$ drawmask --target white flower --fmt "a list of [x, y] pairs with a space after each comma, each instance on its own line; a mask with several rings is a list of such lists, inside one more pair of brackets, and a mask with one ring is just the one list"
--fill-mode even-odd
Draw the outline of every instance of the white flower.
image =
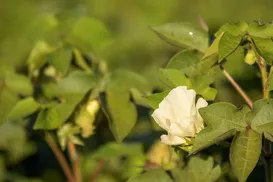
[[205, 107], [209, 104], [203, 98], [199, 98], [195, 105], [196, 96], [196, 92], [192, 89], [188, 90], [186, 86], [179, 86], [170, 91], [169, 93], [162, 101], [159, 105], [159, 108], [154, 111], [152, 115], [157, 124], [168, 132], [168, 135], [162, 135], [160, 141], [168, 145], [177, 145], [186, 144], [187, 142], [185, 138], [194, 137], [198, 132], [204, 128], [203, 120], [198, 111], [199, 108]]

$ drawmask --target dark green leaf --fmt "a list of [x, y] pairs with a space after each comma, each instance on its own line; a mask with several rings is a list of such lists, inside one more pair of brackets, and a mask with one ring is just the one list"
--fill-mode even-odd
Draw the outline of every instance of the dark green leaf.
[[134, 126], [136, 122], [137, 118], [137, 113], [136, 109], [134, 105], [129, 98], [131, 98], [130, 93], [131, 89], [135, 89], [139, 90], [142, 94], [146, 94], [150, 92], [150, 86], [145, 78], [135, 73], [126, 71], [119, 70], [113, 74], [109, 83], [106, 87], [106, 96], [107, 110], [109, 118], [109, 125], [112, 132], [118, 142], [120, 142], [127, 136]]
[[232, 136], [236, 131], [243, 131], [247, 127], [247, 123], [245, 120], [245, 116], [249, 109], [250, 108], [245, 107], [239, 111], [234, 105], [227, 103], [218, 103], [212, 104], [204, 108], [198, 109], [201, 115], [207, 125], [204, 129], [199, 132], [194, 140], [192, 149], [190, 153], [195, 153], [200, 150], [227, 138]]
[[235, 136], [232, 143], [230, 150], [230, 160], [232, 167], [233, 170], [239, 181], [240, 182], [245, 182], [247, 179], [250, 173], [252, 172], [258, 161], [261, 153], [262, 143], [262, 135], [250, 129], [246, 129], [245, 131], [242, 131]]
[[128, 182], [173, 182], [173, 181], [163, 169], [153, 169], [155, 170], [151, 170], [145, 173], [132, 178], [127, 181]]
[[104, 160], [118, 157], [127, 156], [137, 156], [143, 153], [143, 148], [140, 144], [124, 143], [117, 143], [111, 142], [101, 147], [96, 151], [92, 154], [92, 158], [100, 159], [104, 159]]
[[167, 24], [151, 28], [162, 38], [162, 39], [174, 45], [184, 48], [190, 48], [199, 50], [203, 53], [208, 47], [208, 33], [204, 31], [204, 30], [193, 25], [188, 23], [169, 23]]

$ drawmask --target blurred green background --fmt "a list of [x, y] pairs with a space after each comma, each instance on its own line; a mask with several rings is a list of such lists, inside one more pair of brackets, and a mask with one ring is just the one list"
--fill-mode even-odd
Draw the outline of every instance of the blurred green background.
[[[130, 1], [125, 0], [10, 0], [2, 0], [0, 4], [0, 62], [6, 65], [15, 65], [17, 72], [22, 73], [27, 73], [27, 60], [30, 53], [37, 41], [44, 40], [51, 45], [55, 45], [65, 38], [79, 18], [86, 17], [96, 18], [105, 24], [112, 42], [106, 48], [95, 51], [95, 55], [107, 64], [107, 68], [111, 71], [123, 68], [138, 72], [145, 76], [154, 87], [158, 89], [162, 87], [157, 74], [159, 68], [165, 65], [169, 60], [179, 49], [170, 45], [159, 39], [149, 27], [170, 22], [184, 21], [199, 25], [198, 17], [200, 17], [207, 23], [212, 40], [214, 34], [222, 24], [229, 22], [261, 20], [270, 22], [272, 15], [273, 1], [267, 0], [190, 0], [134, 0]], [[27, 136], [36, 142], [37, 148], [36, 153], [15, 164], [9, 165], [6, 170], [13, 170], [24, 176], [41, 178], [45, 181], [64, 181], [63, 175], [49, 148], [32, 129], [27, 128]], [[244, 63], [244, 50], [239, 50], [227, 59], [231, 60], [224, 66], [238, 81], [254, 100], [261, 97], [259, 76], [256, 69]], [[139, 108], [141, 115], [137, 124], [127, 141], [143, 142], [146, 147], [160, 135], [151, 133], [152, 124], [146, 124], [150, 118], [147, 109]], [[239, 106], [244, 102], [228, 83], [221, 79], [215, 86], [218, 90], [217, 101], [230, 101]], [[107, 141], [100, 136], [110, 136], [109, 131], [104, 129], [108, 124], [102, 124], [98, 129], [98, 134], [88, 141], [87, 148], [82, 151], [86, 153], [95, 149]], [[111, 171], [103, 176], [101, 181], [117, 181], [115, 177], [120, 174], [118, 170], [112, 170], [119, 166], [113, 162]], [[22, 177], [15, 178], [13, 174], [10, 181], [22, 181]], [[88, 29], [82, 32], [83, 36], [89, 34]], [[88, 169], [94, 168], [92, 161], [87, 168]], [[25, 146], [20, 144], [19, 148]]]

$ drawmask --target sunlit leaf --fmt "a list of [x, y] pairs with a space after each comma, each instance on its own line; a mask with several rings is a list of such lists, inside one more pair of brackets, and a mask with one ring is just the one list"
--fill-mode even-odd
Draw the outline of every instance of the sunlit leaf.
[[219, 54], [219, 58], [218, 62], [220, 62], [225, 58], [235, 51], [238, 47], [240, 44], [242, 37], [240, 36], [235, 36], [229, 33], [230, 32], [225, 32], [222, 37], [219, 43], [218, 49]]
[[272, 38], [273, 36], [273, 25], [268, 23], [262, 24], [262, 25], [257, 22], [253, 22], [249, 24], [248, 33], [252, 36], [263, 38]]
[[272, 65], [273, 61], [273, 41], [270, 39], [265, 39], [256, 37], [252, 37], [253, 39], [259, 55], [264, 58], [265, 62], [270, 65]]
[[249, 25], [245, 22], [239, 22], [237, 23], [229, 23], [225, 24], [222, 26], [221, 27], [215, 34], [216, 38], [217, 37], [223, 32], [227, 32], [232, 35], [235, 36], [243, 35], [247, 32], [248, 26]]
[[218, 53], [218, 51], [219, 43], [221, 39], [224, 34], [224, 32], [223, 32], [219, 34], [215, 39], [211, 45], [205, 53], [205, 55], [201, 58], [204, 59], [208, 57], [217, 53]]
[[152, 28], [162, 39], [170, 43], [171, 44], [184, 48], [190, 48], [199, 50], [203, 53], [208, 47], [208, 33], [202, 29], [198, 27], [188, 23], [179, 22], [181, 23], [169, 23], [164, 25], [153, 27]]
[[29, 97], [24, 99], [23, 99], [18, 102], [17, 103], [8, 115], [7, 118], [10, 120], [16, 120], [21, 119], [32, 114], [37, 111], [40, 107], [41, 105], [34, 100], [33, 97]]

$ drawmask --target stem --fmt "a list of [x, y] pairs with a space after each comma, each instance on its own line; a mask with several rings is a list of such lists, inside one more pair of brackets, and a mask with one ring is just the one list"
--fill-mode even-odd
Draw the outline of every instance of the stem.
[[[264, 99], [268, 99], [269, 97], [269, 91], [268, 86], [269, 88], [268, 81], [268, 75], [267, 71], [266, 66], [263, 59], [260, 55], [257, 54], [257, 51], [255, 47], [253, 41], [252, 43], [252, 47], [254, 48], [256, 57], [257, 59], [257, 63], [259, 67], [261, 73], [263, 90], [263, 97]], [[271, 159], [271, 154], [270, 145], [270, 141], [265, 138], [264, 139], [264, 143], [263, 147], [264, 155], [264, 163], [266, 178], [266, 182], [273, 182], [273, 177]]]
[[98, 161], [96, 168], [93, 173], [92, 173], [90, 177], [89, 182], [95, 182], [95, 180], [101, 171], [105, 162], [105, 161], [101, 159], [101, 160]]
[[48, 144], [52, 150], [60, 165], [61, 166], [66, 177], [69, 182], [75, 182], [74, 177], [67, 161], [62, 152], [51, 135], [50, 133], [46, 133], [45, 136], [45, 140]]
[[253, 103], [252, 101], [243, 90], [238, 84], [227, 71], [223, 68], [221, 68], [223, 72], [223, 73], [225, 76], [233, 86], [243, 98], [246, 102], [252, 111], [253, 107]]
[[80, 159], [77, 153], [77, 151], [75, 146], [76, 145], [71, 142], [69, 142], [68, 145], [68, 149], [70, 158], [72, 163], [74, 176], [75, 176], [76, 182], [82, 182], [81, 174]]

